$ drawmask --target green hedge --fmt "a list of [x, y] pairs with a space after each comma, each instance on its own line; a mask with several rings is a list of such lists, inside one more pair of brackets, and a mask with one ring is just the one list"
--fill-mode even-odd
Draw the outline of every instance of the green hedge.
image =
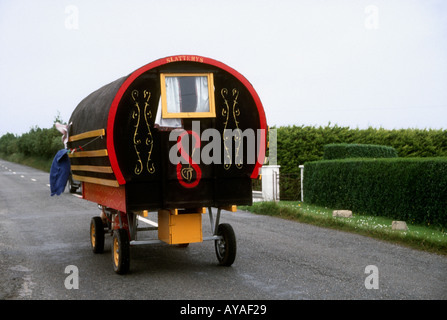
[[352, 158], [395, 158], [398, 156], [396, 151], [393, 147], [380, 145], [364, 144], [353, 144], [342, 143], [338, 144], [329, 144], [324, 146], [323, 160], [328, 160], [341, 159]]
[[321, 160], [323, 159], [324, 145], [338, 143], [361, 144], [368, 144], [390, 146], [396, 149], [399, 157], [403, 158], [412, 157], [447, 157], [447, 130], [421, 129], [397, 129], [391, 130], [380, 128], [357, 129], [332, 125], [322, 127], [306, 126], [288, 126], [276, 128], [277, 132], [277, 164], [281, 165], [281, 173], [299, 173], [299, 166], [307, 162]]
[[[57, 152], [64, 147], [62, 140], [62, 134], [53, 126], [50, 128], [40, 128], [37, 126], [32, 127], [28, 132], [21, 135], [15, 135], [11, 133], [7, 133], [0, 137], [0, 155], [9, 158], [14, 157], [22, 158], [53, 159]], [[54, 122], [64, 123], [58, 114], [54, 120]]]
[[310, 203], [337, 209], [349, 209], [361, 214], [384, 216], [413, 223], [420, 223], [439, 226], [443, 228], [447, 228], [447, 158], [394, 158], [392, 159], [365, 159], [325, 160], [306, 163], [304, 173], [304, 200]]

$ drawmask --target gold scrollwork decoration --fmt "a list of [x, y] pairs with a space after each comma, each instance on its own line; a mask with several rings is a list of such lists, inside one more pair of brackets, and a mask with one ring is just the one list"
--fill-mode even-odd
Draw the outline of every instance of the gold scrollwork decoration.
[[133, 111], [132, 112], [132, 119], [135, 120], [136, 118], [136, 123], [134, 127], [135, 129], [133, 139], [134, 148], [138, 159], [134, 171], [134, 173], [138, 175], [142, 173], [143, 167], [142, 161], [137, 146], [141, 145], [141, 139], [138, 138], [139, 134], [138, 132], [141, 114], [140, 108], [139, 104], [137, 100], [138, 96], [138, 90], [133, 90], [131, 94], [132, 98], [135, 103], [135, 107]]
[[226, 133], [228, 123], [229, 119], [230, 109], [226, 96], [228, 94], [228, 90], [224, 87], [221, 91], [221, 95], [224, 100], [225, 105], [222, 109], [222, 116], [226, 118], [225, 119], [223, 123], [224, 124], [224, 128], [222, 137], [224, 146], [224, 167], [227, 171], [231, 166], [232, 162], [231, 154], [229, 150], [228, 143], [229, 138]]
[[[243, 161], [240, 156], [242, 140], [242, 134], [239, 125], [238, 117], [240, 116], [240, 110], [238, 106], [238, 102], [239, 92], [236, 88], [232, 88], [231, 97], [229, 97], [228, 89], [224, 87], [221, 91], [221, 95], [224, 100], [225, 105], [222, 109], [222, 115], [224, 118], [224, 132], [223, 136], [224, 150], [224, 169], [228, 170], [232, 164], [232, 157], [230, 148], [232, 148], [232, 144], [231, 137], [233, 137], [235, 142], [235, 154], [236, 164], [235, 164], [238, 169], [241, 169], [243, 165]], [[231, 134], [229, 134], [228, 126], [231, 119], [234, 123], [234, 127]], [[229, 99], [232, 99], [232, 108], [230, 108]], [[232, 117], [230, 120], [230, 113]]]
[[144, 94], [145, 104], [144, 112], [145, 120], [148, 132], [145, 143], [148, 147], [149, 145], [148, 157], [146, 165], [147, 171], [151, 174], [155, 173], [155, 169], [154, 164], [151, 159], [151, 153], [152, 155], [154, 141], [153, 138], [148, 119], [152, 119], [152, 113], [150, 109], [149, 108], [149, 101], [151, 94], [149, 91], [145, 90], [144, 89], [143, 96]]
[[[142, 141], [140, 137], [142, 135], [140, 127], [141, 119], [141, 110], [138, 98], [139, 96], [139, 90], [133, 90], [131, 94], [132, 99], [134, 102], [134, 108], [132, 112], [132, 119], [137, 121], [134, 126], [135, 129], [133, 139], [134, 148], [138, 159], [135, 166], [134, 173], [139, 176], [143, 171], [143, 161], [141, 157], [140, 152], [138, 148], [142, 145]], [[150, 92], [144, 89], [143, 93], [144, 103], [144, 107], [143, 114], [147, 130], [145, 141], [145, 145], [149, 147], [148, 155], [146, 163], [146, 170], [151, 174], [155, 173], [155, 168], [153, 163], [151, 160], [151, 156], [153, 149], [153, 138], [152, 133], [150, 127], [149, 121], [152, 117], [152, 113], [149, 107], [149, 100], [151, 96]]]

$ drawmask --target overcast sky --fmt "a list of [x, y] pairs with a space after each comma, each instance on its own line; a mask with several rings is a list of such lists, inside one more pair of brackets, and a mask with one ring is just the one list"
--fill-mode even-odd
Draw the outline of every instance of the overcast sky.
[[42, 128], [50, 128], [57, 113], [66, 121], [78, 103], [91, 92], [106, 84], [130, 73], [141, 66], [163, 57], [180, 54], [202, 55], [223, 62], [243, 74], [253, 85], [263, 103], [269, 125], [336, 125], [357, 128], [420, 128], [447, 129], [447, 0], [290, 0], [272, 0], [179, 1], [170, 0], [128, 1], [0, 0], [0, 136], [8, 132], [21, 135], [36, 125]]

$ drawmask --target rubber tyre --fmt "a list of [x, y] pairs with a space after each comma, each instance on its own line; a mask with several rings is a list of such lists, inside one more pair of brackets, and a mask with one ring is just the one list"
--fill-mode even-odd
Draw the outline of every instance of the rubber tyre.
[[236, 239], [234, 231], [230, 224], [218, 224], [217, 236], [222, 236], [223, 240], [215, 240], [215, 247], [216, 255], [220, 265], [225, 266], [231, 266], [235, 260], [236, 254]]
[[114, 270], [118, 274], [125, 274], [129, 271], [130, 265], [130, 249], [129, 236], [127, 230], [123, 229], [118, 229], [113, 231], [112, 248], [112, 262]]
[[104, 249], [104, 241], [105, 236], [104, 231], [104, 225], [101, 218], [99, 217], [94, 217], [91, 219], [90, 230], [90, 237], [92, 249], [94, 253], [103, 253]]

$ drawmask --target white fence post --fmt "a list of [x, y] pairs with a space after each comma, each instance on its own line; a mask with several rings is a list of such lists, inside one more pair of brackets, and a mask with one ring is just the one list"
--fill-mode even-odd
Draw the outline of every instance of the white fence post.
[[277, 178], [279, 175], [279, 171], [280, 165], [265, 165], [261, 167], [262, 179], [262, 195], [263, 201], [276, 201], [276, 199], [279, 199], [279, 179]]
[[300, 171], [301, 186], [300, 190], [301, 188], [301, 202], [305, 201], [304, 200], [303, 185], [303, 181], [304, 165], [299, 165]]

